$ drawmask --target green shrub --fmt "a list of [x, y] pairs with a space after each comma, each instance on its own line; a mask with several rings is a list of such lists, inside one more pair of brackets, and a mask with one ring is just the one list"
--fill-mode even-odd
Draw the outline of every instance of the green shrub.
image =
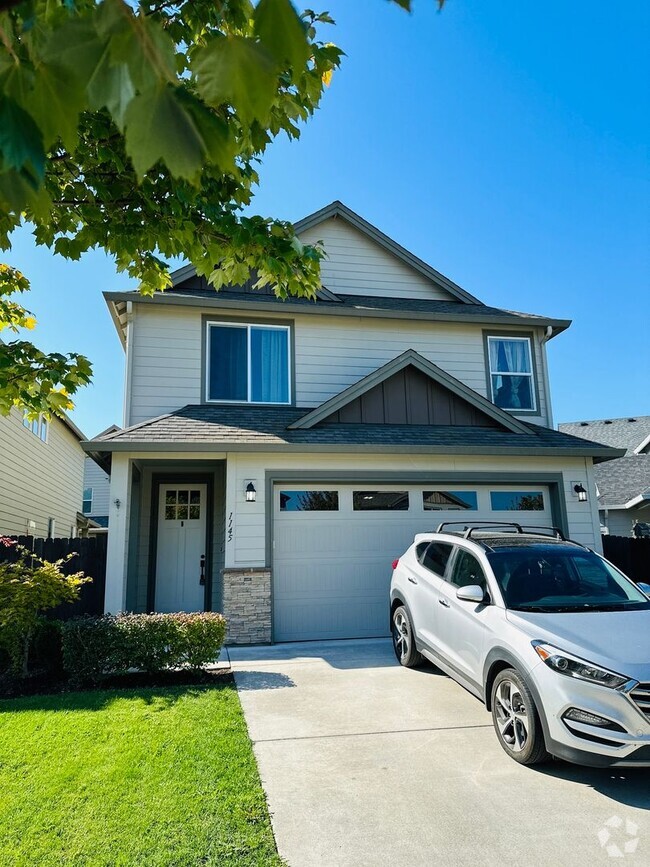
[[9, 659], [10, 672], [15, 675], [25, 677], [29, 674], [29, 659], [32, 643], [42, 621], [42, 613], [64, 602], [74, 602], [78, 597], [81, 585], [91, 580], [80, 572], [70, 575], [64, 575], [63, 568], [75, 554], [54, 562], [42, 559], [24, 547], [5, 537], [0, 537], [0, 544], [14, 549], [15, 560], [0, 562], [0, 643], [4, 648]]
[[62, 624], [63, 665], [73, 683], [97, 682], [103, 677], [123, 673], [134, 669], [152, 674], [165, 670], [182, 667], [197, 669], [217, 659], [225, 638], [226, 622], [221, 614], [203, 613], [141, 614], [105, 615], [101, 617], [81, 617], [72, 619]]

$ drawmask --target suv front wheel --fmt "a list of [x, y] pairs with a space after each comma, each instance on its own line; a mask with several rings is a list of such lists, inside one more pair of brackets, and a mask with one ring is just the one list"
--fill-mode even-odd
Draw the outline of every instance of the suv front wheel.
[[412, 667], [416, 666], [422, 662], [422, 658], [415, 645], [414, 632], [410, 618], [407, 609], [403, 606], [399, 606], [394, 611], [392, 617], [392, 636], [394, 652], [400, 664], [406, 667]]
[[498, 673], [494, 681], [491, 694], [491, 703], [493, 723], [499, 741], [502, 747], [509, 756], [521, 764], [532, 765], [545, 761], [549, 758], [546, 748], [540, 719], [531, 692], [523, 678], [515, 668], [507, 668]]

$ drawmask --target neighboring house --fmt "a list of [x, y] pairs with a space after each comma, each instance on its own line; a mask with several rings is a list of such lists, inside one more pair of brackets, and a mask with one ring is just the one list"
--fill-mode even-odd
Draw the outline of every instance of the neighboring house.
[[625, 450], [625, 456], [597, 466], [594, 473], [597, 490], [601, 521], [611, 535], [630, 536], [635, 522], [650, 523], [650, 415], [625, 418], [584, 421], [560, 424], [560, 431]]
[[[83, 501], [82, 510], [84, 515], [91, 519], [101, 528], [108, 528], [110, 476], [92, 457], [86, 457], [84, 470], [83, 493]], [[96, 436], [100, 438], [121, 429], [117, 425], [112, 425]]]
[[84, 469], [86, 455], [79, 442], [87, 439], [69, 418], [53, 416], [49, 422], [43, 417], [31, 422], [15, 407], [7, 417], [0, 416], [0, 534], [13, 535], [33, 535], [39, 537], [71, 537], [86, 529], [89, 522], [81, 512]]
[[322, 264], [322, 288], [316, 300], [279, 299], [268, 290], [253, 290], [251, 283], [216, 292], [188, 266], [174, 273], [173, 288], [148, 299], [135, 292], [106, 292], [106, 300], [126, 351], [126, 428], [87, 443], [86, 449], [111, 465], [106, 611], [222, 609], [229, 621], [229, 640], [240, 643], [387, 635], [390, 563], [404, 551], [417, 532], [433, 529], [440, 521], [497, 520], [558, 527], [585, 545], [601, 547], [596, 498], [580, 502], [574, 486], [594, 490], [592, 462], [617, 457], [622, 452], [553, 431], [546, 357], [546, 341], [568, 328], [569, 321], [502, 310], [485, 305], [337, 201], [295, 225], [304, 242], [323, 241], [328, 256]]

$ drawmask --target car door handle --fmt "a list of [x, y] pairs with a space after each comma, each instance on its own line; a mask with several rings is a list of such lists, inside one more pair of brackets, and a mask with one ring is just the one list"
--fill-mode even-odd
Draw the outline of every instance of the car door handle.
[[446, 599], [439, 597], [438, 602], [443, 606], [449, 609], [450, 605], [450, 604]]
[[411, 583], [416, 584], [418, 583], [416, 579], [411, 576], [407, 576], [407, 580]]

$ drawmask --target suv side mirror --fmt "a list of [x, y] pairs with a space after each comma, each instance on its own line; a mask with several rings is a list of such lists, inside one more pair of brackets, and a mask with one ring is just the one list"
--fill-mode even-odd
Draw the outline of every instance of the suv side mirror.
[[637, 587], [644, 593], [648, 596], [650, 597], [650, 584], [643, 582], [638, 582]]
[[477, 585], [468, 585], [463, 587], [458, 587], [456, 595], [459, 600], [471, 602], [477, 604], [482, 604], [489, 601], [487, 594], [481, 586]]

